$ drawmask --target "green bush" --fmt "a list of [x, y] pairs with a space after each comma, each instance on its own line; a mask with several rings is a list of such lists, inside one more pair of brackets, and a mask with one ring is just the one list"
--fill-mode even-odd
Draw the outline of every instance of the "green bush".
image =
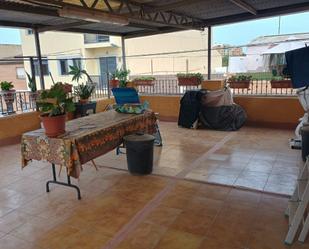
[[179, 78], [197, 78], [199, 82], [199, 84], [200, 82], [201, 84], [204, 79], [202, 74], [200, 73], [178, 73], [177, 76]]
[[112, 76], [112, 79], [115, 79], [119, 80], [119, 86], [122, 87], [126, 87], [128, 81], [128, 77], [130, 73], [130, 70], [126, 70], [122, 69], [118, 70], [118, 68]]
[[134, 79], [132, 80], [134, 81], [151, 81], [155, 80], [155, 77], [149, 76], [140, 76], [142, 77], [138, 77]]
[[3, 91], [9, 91], [13, 89], [14, 87], [15, 86], [11, 83], [13, 82], [3, 81], [0, 83], [1, 89]]
[[95, 85], [93, 84], [82, 84], [84, 83], [77, 85], [79, 86], [74, 86], [74, 94], [78, 96], [79, 96], [80, 99], [88, 99], [92, 94], [95, 89]]
[[59, 82], [55, 84], [48, 90], [46, 90], [42, 91], [37, 102], [37, 104], [39, 108], [43, 113], [43, 115], [50, 116], [57, 116], [62, 115], [68, 112], [72, 112], [76, 109], [75, 108], [72, 98], [68, 96], [67, 92], [65, 91], [65, 87], [63, 83]]
[[252, 80], [252, 76], [250, 75], [237, 75], [235, 76], [236, 75], [229, 77], [228, 80], [230, 82], [237, 82], [248, 81]]

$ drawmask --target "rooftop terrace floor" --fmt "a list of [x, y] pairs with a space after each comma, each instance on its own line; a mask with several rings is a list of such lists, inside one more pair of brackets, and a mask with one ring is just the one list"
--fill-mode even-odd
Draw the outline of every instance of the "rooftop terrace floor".
[[[178, 128], [175, 123], [160, 122], [160, 126], [164, 141], [164, 147], [155, 149], [155, 161], [154, 176], [131, 176], [125, 169], [125, 155], [116, 156], [114, 151], [95, 160], [99, 168], [98, 172], [90, 165], [85, 165], [79, 181], [73, 181], [81, 187], [82, 201], [77, 200], [74, 190], [53, 185], [49, 194], [45, 193], [45, 182], [51, 178], [51, 170], [48, 164], [40, 162], [33, 162], [23, 170], [20, 169], [20, 153], [19, 144], [0, 148], [0, 243], [0, 249], [30, 249], [112, 248], [151, 249], [242, 249], [246, 248], [255, 249], [308, 248], [308, 242], [302, 244], [295, 242], [291, 247], [283, 244], [288, 226], [284, 213], [288, 200], [287, 196], [270, 194], [264, 191], [281, 193], [287, 195], [292, 191], [300, 159], [300, 152], [289, 149], [287, 140], [294, 135], [292, 131], [267, 129], [243, 128], [237, 132], [222, 132], [203, 130], [190, 130]], [[232, 186], [213, 185], [205, 182], [219, 183]], [[237, 188], [238, 186], [254, 189], [254, 191]], [[65, 176], [62, 171], [61, 179]]]

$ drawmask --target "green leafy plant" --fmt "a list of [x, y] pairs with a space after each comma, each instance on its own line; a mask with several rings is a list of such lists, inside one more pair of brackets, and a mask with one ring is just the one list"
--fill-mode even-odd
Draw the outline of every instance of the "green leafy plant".
[[80, 99], [88, 99], [92, 94], [95, 89], [95, 85], [93, 84], [79, 84], [79, 85], [74, 87], [74, 94], [78, 96], [79, 96]]
[[119, 80], [119, 86], [122, 87], [126, 87], [128, 79], [129, 73], [130, 75], [130, 70], [126, 70], [122, 69], [118, 70], [118, 68], [112, 76], [112, 79], [116, 79]]
[[179, 78], [197, 78], [199, 83], [200, 85], [204, 79], [202, 74], [200, 73], [178, 73], [177, 76]]
[[37, 88], [35, 83], [33, 77], [30, 76], [28, 72], [26, 72], [27, 77], [28, 81], [28, 86], [31, 92], [33, 92], [33, 93], [37, 91]]
[[228, 82], [238, 82], [249, 81], [253, 78], [252, 77], [251, 75], [234, 75], [228, 78]]
[[133, 80], [134, 81], [151, 81], [155, 80], [155, 77], [149, 76], [140, 76], [142, 77], [138, 77]]
[[81, 67], [75, 66], [69, 66], [70, 70], [69, 74], [72, 75], [72, 81], [76, 81], [78, 83], [80, 79], [82, 79], [84, 74], [86, 76], [88, 81], [92, 83], [93, 83], [93, 82], [90, 76], [87, 72], [86, 70], [79, 68]]
[[14, 87], [15, 86], [11, 83], [13, 82], [3, 81], [0, 83], [1, 89], [3, 91], [9, 91], [13, 89]]
[[49, 117], [62, 115], [68, 112], [72, 112], [76, 109], [75, 108], [72, 98], [68, 96], [67, 92], [65, 91], [65, 87], [63, 83], [59, 82], [55, 84], [48, 90], [46, 90], [42, 91], [37, 102], [39, 109], [43, 112], [43, 116], [51, 116]]

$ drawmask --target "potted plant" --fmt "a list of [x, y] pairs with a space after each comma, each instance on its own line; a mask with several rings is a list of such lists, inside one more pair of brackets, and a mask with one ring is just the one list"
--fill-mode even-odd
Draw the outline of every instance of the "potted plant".
[[7, 111], [8, 113], [12, 113], [14, 112], [13, 105], [15, 97], [15, 93], [14, 86], [12, 83], [13, 82], [3, 81], [0, 84], [2, 92], [3, 97], [7, 107]]
[[117, 70], [114, 74], [113, 72], [111, 79], [109, 80], [109, 84], [111, 89], [113, 88], [117, 88], [119, 85], [119, 81], [116, 77], [116, 74]]
[[75, 108], [72, 97], [68, 97], [68, 93], [65, 91], [65, 87], [63, 83], [59, 82], [52, 86], [49, 90], [43, 90], [40, 95], [37, 101], [37, 105], [42, 113], [40, 116], [44, 126], [46, 135], [49, 137], [56, 137], [64, 133], [65, 133], [65, 128], [66, 112], [74, 112]]
[[28, 87], [30, 90], [29, 96], [30, 102], [35, 103], [38, 96], [38, 94], [36, 84], [33, 78], [33, 77], [30, 76], [28, 72], [26, 72], [27, 77], [28, 81]]
[[281, 75], [278, 75], [277, 70], [275, 69], [271, 71], [273, 76], [270, 82], [271, 83], [271, 87], [275, 89], [282, 88], [292, 88], [292, 83], [290, 77], [290, 75], [285, 71], [287, 70], [283, 69]]
[[79, 97], [79, 102], [82, 104], [88, 103], [89, 99], [90, 98], [92, 94], [95, 89], [95, 85], [93, 84], [83, 84], [83, 83], [76, 86], [74, 88], [74, 94]]
[[203, 80], [203, 77], [201, 73], [181, 73], [177, 74], [178, 81], [178, 85], [181, 86], [197, 86], [201, 84]]
[[118, 70], [118, 68], [113, 75], [112, 78], [112, 80], [110, 80], [110, 86], [111, 88], [120, 87], [126, 87], [127, 85], [128, 79], [129, 73], [130, 75], [130, 70], [126, 70], [122, 69]]
[[73, 75], [72, 76], [72, 81], [76, 81], [78, 83], [80, 79], [82, 79], [84, 75], [85, 75], [87, 79], [90, 83], [94, 83], [93, 82], [90, 76], [87, 72], [86, 70], [79, 68], [81, 67], [75, 66], [70, 66], [70, 70], [69, 74]]
[[228, 78], [227, 82], [228, 82], [230, 87], [233, 88], [244, 89], [248, 89], [250, 85], [252, 78], [252, 76], [250, 75], [235, 75], [237, 76], [232, 76]]
[[153, 86], [154, 84], [155, 78], [151, 76], [144, 76], [142, 77], [138, 77], [134, 79], [133, 78], [133, 83], [134, 81], [135, 85], [140, 86], [138, 85], [147, 86]]

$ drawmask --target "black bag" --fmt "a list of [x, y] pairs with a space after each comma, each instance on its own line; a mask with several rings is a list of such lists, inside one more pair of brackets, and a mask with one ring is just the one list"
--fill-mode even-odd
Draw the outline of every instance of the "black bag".
[[180, 102], [180, 110], [179, 114], [178, 125], [187, 128], [192, 128], [194, 122], [198, 119], [201, 105], [201, 98], [205, 92], [201, 91], [187, 91], [182, 98]]
[[200, 113], [199, 117], [202, 124], [205, 128], [215, 129], [216, 130], [233, 131], [237, 130], [243, 126], [247, 118], [247, 116], [245, 110], [240, 106], [236, 104], [234, 104], [229, 106], [211, 107], [203, 106]]

